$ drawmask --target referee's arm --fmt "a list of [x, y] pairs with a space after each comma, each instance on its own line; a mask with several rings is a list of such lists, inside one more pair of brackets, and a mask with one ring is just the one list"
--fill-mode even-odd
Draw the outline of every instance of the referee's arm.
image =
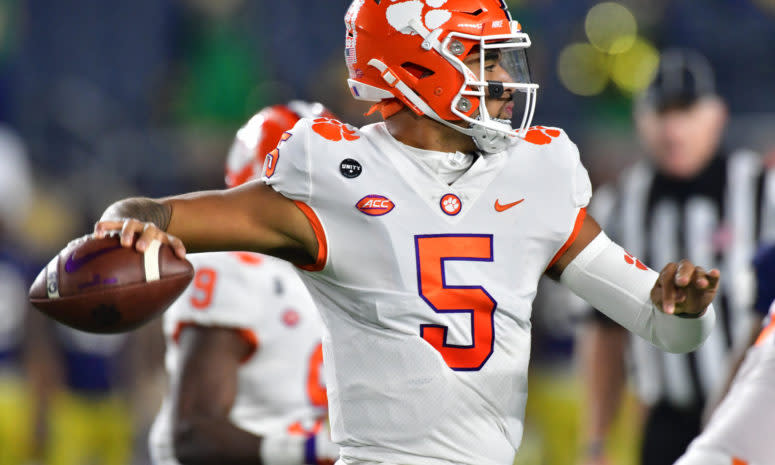
[[585, 409], [583, 438], [584, 442], [585, 465], [605, 464], [605, 441], [619, 411], [626, 384], [626, 369], [625, 356], [630, 335], [624, 328], [593, 309], [593, 313], [583, 329], [583, 336], [577, 342], [579, 346], [582, 382], [585, 388]]

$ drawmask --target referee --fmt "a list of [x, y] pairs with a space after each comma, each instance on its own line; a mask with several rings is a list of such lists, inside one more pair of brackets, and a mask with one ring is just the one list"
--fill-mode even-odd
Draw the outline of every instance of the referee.
[[[718, 317], [714, 332], [699, 350], [681, 355], [665, 353], [634, 337], [630, 342], [630, 352], [638, 396], [646, 408], [641, 458], [641, 465], [673, 465], [700, 431], [702, 411], [706, 401], [724, 382], [732, 348], [747, 345], [760, 319], [752, 311], [753, 282], [749, 266], [759, 240], [772, 240], [775, 236], [775, 173], [764, 171], [759, 155], [748, 150], [726, 150], [721, 141], [727, 117], [725, 104], [716, 93], [711, 67], [705, 58], [693, 51], [675, 49], [664, 51], [655, 80], [635, 104], [635, 119], [638, 133], [649, 155], [623, 175], [616, 186], [596, 192], [597, 202], [590, 210], [610, 234], [630, 252], [656, 269], [683, 256], [707, 269], [717, 267], [727, 276], [714, 303]], [[627, 332], [597, 311], [581, 343], [585, 345], [583, 362], [589, 397], [587, 465], [608, 463], [603, 453], [604, 438], [615, 415], [625, 380], [624, 358], [628, 342]]]

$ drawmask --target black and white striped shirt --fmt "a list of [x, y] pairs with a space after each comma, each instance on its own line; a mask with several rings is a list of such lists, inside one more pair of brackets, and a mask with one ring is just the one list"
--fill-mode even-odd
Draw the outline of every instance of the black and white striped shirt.
[[751, 151], [742, 150], [726, 155], [719, 155], [697, 176], [690, 180], [675, 180], [660, 174], [648, 162], [640, 162], [630, 169], [615, 188], [604, 188], [595, 194], [590, 213], [605, 227], [607, 233], [631, 253], [641, 258], [653, 268], [659, 270], [668, 262], [686, 258], [708, 270], [715, 267], [722, 271], [721, 289], [714, 303], [717, 313], [717, 322], [714, 331], [701, 348], [689, 354], [669, 354], [661, 351], [639, 338], [632, 338], [632, 359], [634, 363], [636, 387], [642, 400], [651, 406], [661, 401], [678, 408], [700, 408], [711, 392], [720, 386], [727, 373], [727, 359], [731, 347], [749, 337], [751, 325], [759, 321], [752, 313], [754, 285], [751, 263], [758, 242], [775, 240], [775, 172], [764, 171], [760, 156]]

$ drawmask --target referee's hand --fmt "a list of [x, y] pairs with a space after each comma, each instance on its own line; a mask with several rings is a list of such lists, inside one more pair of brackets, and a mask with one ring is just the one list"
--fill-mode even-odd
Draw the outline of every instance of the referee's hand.
[[670, 263], [663, 268], [651, 292], [651, 298], [655, 305], [665, 313], [686, 317], [700, 317], [715, 297], [718, 287], [721, 272], [716, 268], [706, 272], [702, 267], [696, 266], [688, 260], [683, 259], [678, 264]]

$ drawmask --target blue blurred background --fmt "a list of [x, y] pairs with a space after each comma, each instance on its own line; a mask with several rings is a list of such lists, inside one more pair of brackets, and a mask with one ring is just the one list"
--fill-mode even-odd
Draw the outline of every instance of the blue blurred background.
[[[224, 157], [235, 131], [262, 106], [297, 98], [320, 101], [353, 125], [373, 121], [362, 116], [367, 107], [350, 99], [343, 60], [343, 18], [348, 0], [111, 0], [0, 0], [0, 213], [0, 258], [18, 272], [26, 286], [47, 259], [74, 237], [87, 233], [108, 203], [130, 195], [160, 196], [222, 186]], [[595, 185], [608, 182], [640, 155], [631, 123], [632, 95], [647, 85], [657, 65], [661, 48], [677, 46], [693, 47], [708, 57], [716, 70], [719, 92], [728, 102], [732, 120], [726, 137], [731, 144], [746, 146], [772, 157], [775, 147], [775, 0], [636, 0], [609, 2], [582, 0], [512, 0], [511, 11], [534, 41], [529, 53], [534, 80], [541, 85], [534, 124], [564, 127], [580, 148]], [[549, 311], [537, 316], [536, 324], [570, 335], [573, 324]], [[143, 417], [136, 421], [134, 463], [143, 463]], [[550, 463], [537, 445], [523, 463]], [[0, 323], [0, 349], [13, 339]], [[151, 415], [159, 398], [146, 393], [147, 409]], [[555, 353], [557, 343], [536, 355]], [[36, 419], [38, 434], [47, 429]], [[11, 291], [0, 289], [4, 301]]]

